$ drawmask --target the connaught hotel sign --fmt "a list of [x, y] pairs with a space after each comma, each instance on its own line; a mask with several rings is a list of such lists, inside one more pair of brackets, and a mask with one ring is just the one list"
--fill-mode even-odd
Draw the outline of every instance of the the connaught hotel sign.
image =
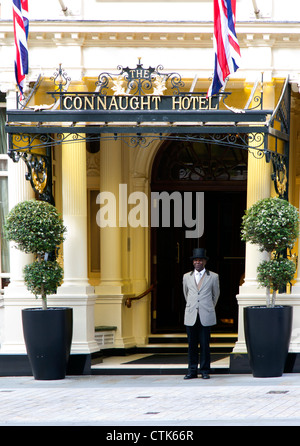
[[[109, 73], [103, 73], [99, 76], [98, 85], [98, 91], [86, 93], [77, 92], [63, 93], [61, 96], [61, 108], [64, 110], [88, 110], [111, 111], [163, 111], [188, 110], [192, 111], [203, 110], [210, 110], [218, 108], [218, 97], [206, 97], [206, 93], [184, 93], [180, 92], [180, 87], [185, 86], [178, 73], [162, 73], [151, 67], [144, 69], [142, 64], [138, 64], [136, 69], [122, 68], [122, 72], [117, 75], [113, 75]], [[164, 95], [164, 91], [167, 90], [167, 82], [169, 82], [172, 92], [172, 96]], [[109, 88], [113, 92], [113, 96], [106, 93]]]
[[131, 96], [127, 95], [123, 96], [107, 96], [99, 95], [96, 93], [71, 93], [62, 97], [62, 106], [63, 110], [93, 110], [114, 111], [127, 110], [125, 111], [142, 110], [150, 111], [167, 110], [209, 110], [218, 108], [218, 104], [215, 98], [206, 98], [204, 94], [177, 96], [156, 96], [152, 95], [138, 96]]

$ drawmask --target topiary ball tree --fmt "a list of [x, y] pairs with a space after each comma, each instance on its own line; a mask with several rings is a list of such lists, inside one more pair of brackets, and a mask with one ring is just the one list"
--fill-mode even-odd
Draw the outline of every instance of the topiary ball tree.
[[272, 251], [280, 252], [287, 248], [292, 248], [297, 240], [299, 233], [299, 214], [298, 209], [285, 200], [277, 197], [273, 197], [260, 200], [255, 203], [246, 211], [242, 221], [242, 239], [258, 245], [261, 251], [274, 252]]
[[[258, 266], [257, 270], [258, 274], [257, 279], [260, 286], [266, 287], [267, 293], [267, 306], [274, 307], [277, 291], [291, 282], [294, 277], [296, 270], [295, 264], [292, 260], [287, 258], [287, 249], [291, 250], [295, 243], [299, 235], [299, 214], [298, 209], [285, 200], [277, 197], [273, 197], [260, 200], [253, 204], [245, 213], [242, 220], [242, 228], [241, 232], [242, 240], [258, 245], [260, 251], [264, 251], [268, 252], [270, 256], [270, 260], [261, 262]], [[270, 298], [270, 289], [273, 289], [272, 298]]]
[[47, 309], [47, 295], [55, 293], [57, 288], [63, 279], [63, 270], [56, 260], [48, 260], [51, 253], [55, 253], [60, 245], [64, 240], [64, 235], [66, 231], [62, 218], [55, 207], [47, 202], [35, 200], [29, 200], [17, 204], [7, 215], [4, 227], [4, 232], [7, 239], [15, 243], [17, 249], [23, 252], [35, 254], [36, 258], [32, 264], [24, 266], [24, 279], [28, 289], [37, 297], [41, 295], [43, 309]]

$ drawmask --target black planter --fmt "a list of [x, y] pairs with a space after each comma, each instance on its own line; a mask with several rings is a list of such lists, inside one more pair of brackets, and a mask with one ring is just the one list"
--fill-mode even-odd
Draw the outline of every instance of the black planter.
[[45, 310], [38, 308], [31, 308], [22, 310], [23, 331], [27, 353], [31, 366], [34, 378], [38, 380], [49, 380], [64, 379], [66, 374], [66, 369], [70, 353], [72, 337], [73, 314], [72, 308], [58, 307], [52, 307]]
[[254, 377], [277, 377], [282, 376], [288, 353], [292, 327], [292, 320], [293, 308], [290, 306], [277, 306], [270, 308], [263, 306], [253, 306], [244, 308], [244, 321], [245, 337], [250, 365]]

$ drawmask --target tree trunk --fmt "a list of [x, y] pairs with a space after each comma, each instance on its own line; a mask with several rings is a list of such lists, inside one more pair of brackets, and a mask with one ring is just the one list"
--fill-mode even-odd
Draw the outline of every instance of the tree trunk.
[[271, 305], [270, 290], [270, 289], [268, 286], [266, 289], [266, 303], [267, 307], [270, 307]]

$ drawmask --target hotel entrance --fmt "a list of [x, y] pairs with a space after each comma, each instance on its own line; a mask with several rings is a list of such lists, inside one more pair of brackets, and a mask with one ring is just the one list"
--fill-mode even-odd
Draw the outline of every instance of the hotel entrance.
[[[217, 307], [217, 325], [213, 331], [232, 333], [237, 331], [238, 307], [236, 298], [245, 273], [245, 245], [240, 239], [240, 229], [242, 216], [246, 207], [247, 152], [233, 147], [224, 147], [212, 144], [183, 142], [174, 144], [169, 142], [159, 150], [154, 163], [152, 174], [152, 192], [167, 192], [169, 197], [175, 197], [174, 192], [180, 193], [182, 214], [186, 211], [184, 200], [188, 197], [192, 197], [193, 215], [187, 216], [182, 215], [182, 227], [175, 226], [175, 212], [179, 212], [170, 200], [171, 218], [169, 227], [160, 226], [151, 229], [152, 269], [152, 283], [156, 284], [153, 294], [152, 305], [152, 333], [178, 333], [185, 332], [183, 321], [185, 303], [182, 291], [182, 276], [193, 268], [190, 259], [194, 247], [206, 248], [209, 259], [206, 267], [220, 275], [220, 296]], [[188, 217], [195, 220], [197, 214], [204, 221], [203, 234], [199, 237], [188, 237], [191, 228], [184, 224]], [[204, 201], [201, 210], [196, 208], [199, 204], [197, 197], [200, 193]]]
[[[85, 293], [77, 306], [81, 314], [74, 329], [75, 334], [81, 337], [83, 320], [89, 326], [88, 337], [93, 349], [98, 347], [94, 341], [94, 326], [113, 328], [113, 349], [127, 349], [148, 344], [149, 334], [184, 333], [183, 316], [185, 303], [182, 293], [182, 275], [191, 269], [190, 257], [194, 247], [206, 248], [210, 259], [207, 267], [220, 275], [221, 293], [217, 308], [218, 323], [213, 330], [235, 334], [242, 324], [241, 318], [237, 322], [238, 306], [236, 298], [245, 273], [245, 247], [240, 238], [241, 219], [246, 207], [246, 189], [249, 184], [249, 197], [254, 200], [269, 193], [272, 179], [282, 191], [288, 174], [288, 119], [284, 119], [289, 92], [287, 79], [275, 110], [262, 108], [262, 94], [257, 107], [238, 109], [249, 103], [247, 93], [243, 86], [233, 89], [230, 105], [225, 103], [231, 92], [217, 95], [212, 102], [206, 100], [206, 94], [188, 80], [186, 85], [176, 73], [166, 73], [154, 68], [149, 82], [149, 69], [141, 70], [140, 61], [136, 68], [120, 70], [120, 73], [100, 73], [95, 87], [94, 79], [80, 91], [76, 83], [62, 84], [47, 91], [56, 101], [49, 107], [34, 109], [34, 104], [22, 109], [8, 110], [5, 128], [8, 134], [8, 153], [13, 161], [24, 160], [26, 164], [26, 177], [31, 179], [32, 186], [39, 199], [50, 200], [56, 191], [61, 195], [62, 214], [71, 229], [64, 245], [65, 283], [80, 287], [82, 277], [86, 280], [87, 263], [86, 256], [74, 256], [74, 252], [88, 252], [87, 239], [76, 234], [86, 234], [86, 169], [86, 144], [100, 140], [99, 156], [91, 168], [93, 175], [90, 187], [117, 198], [120, 184], [127, 184], [128, 194], [141, 194], [150, 201], [149, 192], [155, 193], [158, 202], [163, 191], [170, 200], [170, 225], [162, 225], [158, 214], [158, 224], [137, 227], [117, 218], [119, 208], [115, 207], [116, 224], [103, 228], [99, 237], [92, 240], [99, 252], [92, 270], [98, 274], [94, 293], [88, 294], [93, 302], [87, 306]], [[15, 308], [9, 301], [5, 311], [11, 313], [7, 320], [13, 324]], [[175, 208], [170, 196], [175, 193], [181, 208]], [[63, 79], [64, 70], [60, 67], [54, 79]], [[53, 192], [52, 177], [59, 181]], [[56, 151], [57, 159], [51, 159], [51, 151]], [[81, 228], [73, 237], [72, 230]], [[73, 203], [78, 205], [74, 216]], [[257, 259], [253, 256], [251, 262], [254, 266]], [[63, 292], [67, 292], [69, 287], [61, 287]], [[90, 291], [90, 283], [83, 291]], [[188, 197], [190, 206], [184, 206]], [[37, 103], [43, 104], [41, 95]], [[95, 206], [93, 220], [98, 211]], [[144, 84], [151, 89], [144, 91]]]

